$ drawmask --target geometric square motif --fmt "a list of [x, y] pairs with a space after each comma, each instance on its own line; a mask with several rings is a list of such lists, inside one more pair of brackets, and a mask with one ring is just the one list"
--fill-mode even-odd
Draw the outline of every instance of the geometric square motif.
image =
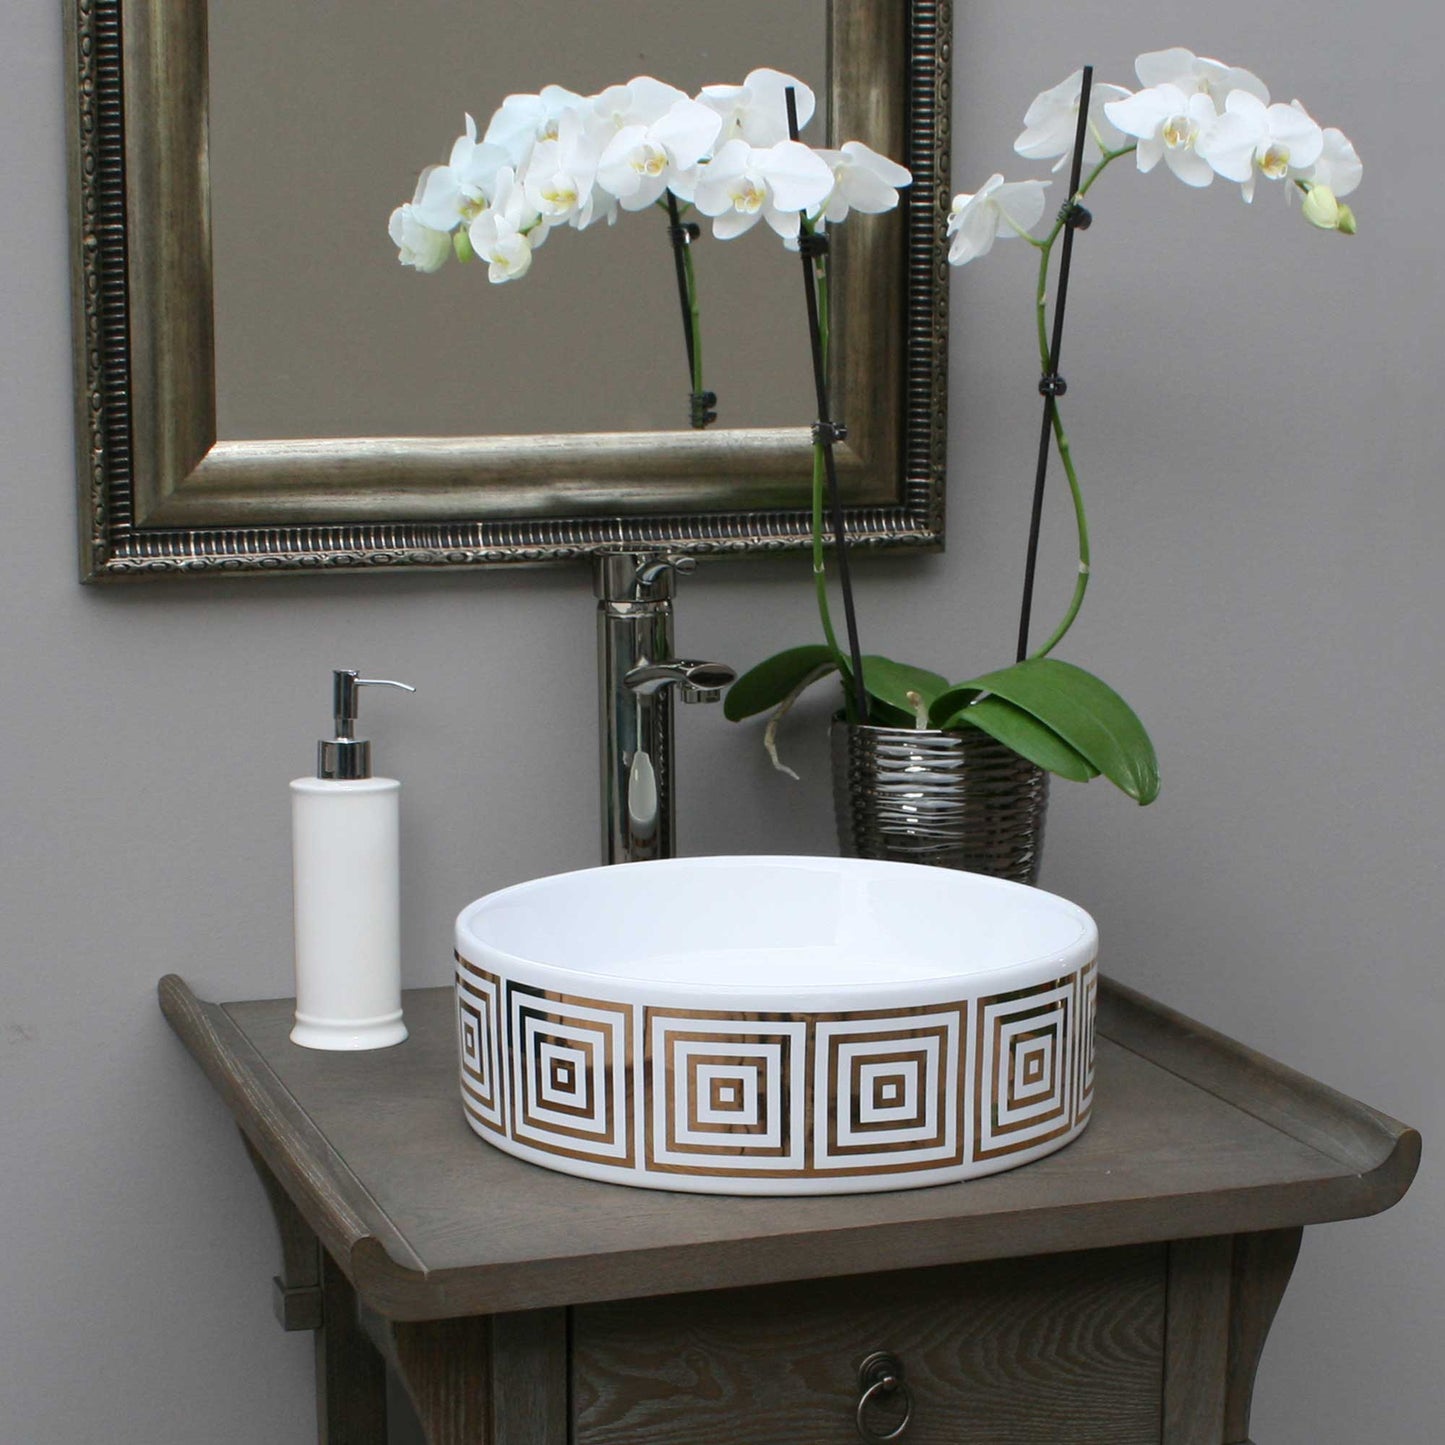
[[815, 1022], [812, 1173], [861, 1174], [886, 1170], [947, 1167], [962, 1162], [958, 1085], [965, 1009], [953, 1007], [867, 1014], [820, 1016]]
[[1074, 1124], [1077, 1043], [1074, 1033], [1077, 1016], [1076, 975], [979, 1001], [975, 1045], [975, 1121], [974, 1160], [985, 1160], [1031, 1148], [1068, 1131]]
[[647, 1168], [756, 1177], [801, 1167], [804, 1157], [804, 1070], [806, 1024], [798, 1020], [741, 1020], [732, 1016], [719, 1028], [710, 1014], [648, 1008], [644, 1020], [646, 1059], [645, 1141]]
[[500, 1132], [504, 1130], [504, 1108], [502, 1082], [498, 1066], [499, 1048], [498, 979], [457, 956], [457, 1017], [464, 1107], [471, 1116]]
[[554, 994], [509, 982], [507, 988], [508, 1049], [511, 1066], [511, 1137], [521, 1143], [571, 1158], [632, 1166], [630, 1057], [631, 1005]]
[[1079, 1025], [1079, 1039], [1077, 1051], [1077, 1083], [1075, 1103], [1075, 1122], [1082, 1122], [1091, 1112], [1094, 1088], [1095, 1027], [1098, 979], [1097, 961], [1092, 961], [1080, 972], [1078, 985], [1079, 997], [1078, 1013]]

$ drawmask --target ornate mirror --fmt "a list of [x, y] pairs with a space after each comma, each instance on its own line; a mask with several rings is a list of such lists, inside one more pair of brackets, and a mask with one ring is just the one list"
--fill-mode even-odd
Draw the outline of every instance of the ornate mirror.
[[[808, 536], [811, 406], [799, 264], [770, 233], [696, 246], [719, 421], [703, 432], [688, 429], [682, 334], [663, 219], [632, 214], [605, 236], [557, 234], [525, 282], [490, 288], [483, 264], [426, 276], [398, 266], [385, 221], [427, 161], [442, 160], [468, 106], [482, 125], [505, 93], [556, 81], [583, 90], [648, 72], [690, 89], [765, 64], [793, 70], [819, 89], [818, 115], [804, 138], [816, 145], [856, 138], [910, 166], [915, 182], [896, 213], [851, 217], [833, 236], [832, 410], [849, 428], [837, 455], [850, 535], [865, 546], [934, 547], [941, 541], [947, 296], [941, 227], [946, 186], [950, 0], [803, 0], [721, 23], [717, 6], [544, 0], [527, 10], [528, 39], [543, 61], [523, 58], [519, 19], [488, 23], [486, 5], [358, 0], [341, 7], [304, 0], [65, 0], [73, 86], [70, 118], [82, 568], [86, 580], [158, 574], [549, 562], [625, 543], [708, 553], [798, 547]], [[597, 36], [555, 33], [585, 15]], [[419, 29], [427, 11], [441, 28], [439, 41]], [[541, 68], [563, 56], [577, 73]]]

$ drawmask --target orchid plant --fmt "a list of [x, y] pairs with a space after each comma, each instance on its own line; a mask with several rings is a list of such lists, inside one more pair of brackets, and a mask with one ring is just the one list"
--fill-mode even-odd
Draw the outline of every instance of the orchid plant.
[[829, 615], [819, 509], [815, 503], [814, 577], [825, 642], [789, 649], [766, 660], [739, 678], [728, 694], [725, 711], [734, 720], [772, 711], [765, 742], [777, 767], [776, 725], [807, 686], [836, 673], [844, 680], [843, 709], [848, 721], [924, 729], [978, 728], [1050, 773], [1082, 782], [1102, 774], [1142, 805], [1158, 796], [1159, 776], [1155, 751], [1144, 727], [1121, 697], [1094, 675], [1052, 656], [1078, 616], [1091, 575], [1089, 535], [1079, 481], [1058, 407], [1057, 336], [1050, 342], [1049, 281], [1057, 241], [1088, 221], [1080, 203], [1108, 167], [1131, 153], [1145, 174], [1162, 162], [1188, 187], [1206, 188], [1217, 178], [1238, 184], [1244, 201], [1252, 203], [1258, 186], [1303, 196], [1303, 218], [1322, 230], [1354, 235], [1356, 220], [1344, 200], [1359, 184], [1363, 168], [1354, 147], [1338, 129], [1319, 127], [1300, 102], [1272, 103], [1265, 84], [1249, 71], [1175, 48], [1139, 55], [1135, 67], [1140, 89], [1094, 84], [1082, 117], [1083, 70], [1035, 97], [1014, 148], [1027, 159], [1073, 162], [1078, 183], [1048, 230], [1035, 234], [1044, 216], [1047, 179], [1010, 182], [995, 173], [976, 192], [955, 197], [947, 223], [950, 263], [961, 266], [986, 255], [998, 239], [1022, 238], [1039, 252], [1034, 311], [1047, 411], [1039, 475], [1047, 458], [1048, 432], [1068, 482], [1077, 531], [1078, 576], [1064, 617], [1042, 645], [1028, 652], [1022, 625], [1018, 662], [953, 684], [937, 673], [875, 655], [860, 659], [867, 717], [859, 717], [848, 654], [839, 649]]
[[698, 292], [689, 243], [701, 228], [679, 222], [691, 210], [710, 220], [717, 240], [734, 239], [763, 223], [796, 249], [800, 234], [818, 234], [855, 211], [876, 214], [893, 208], [911, 179], [908, 170], [854, 140], [835, 149], [807, 147], [791, 131], [785, 95], [792, 89], [798, 129], [807, 125], [815, 110], [815, 94], [799, 80], [776, 70], [759, 67], [740, 84], [709, 84], [694, 96], [647, 75], [585, 96], [557, 85], [505, 98], [480, 136], [470, 114], [446, 161], [422, 171], [412, 200], [392, 211], [388, 228], [402, 264], [433, 273], [451, 257], [483, 260], [491, 283], [513, 282], [529, 274], [535, 255], [555, 230], [616, 223], [620, 214], [658, 207], [668, 212], [677, 253], [696, 427], [715, 418], [699, 398], [716, 399], [704, 390]]

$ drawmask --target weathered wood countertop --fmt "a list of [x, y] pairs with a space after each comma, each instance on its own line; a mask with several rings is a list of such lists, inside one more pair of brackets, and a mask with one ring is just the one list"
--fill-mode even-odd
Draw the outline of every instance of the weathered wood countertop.
[[547, 1171], [490, 1148], [467, 1129], [459, 1102], [451, 989], [414, 990], [404, 996], [410, 1039], [396, 1048], [364, 1053], [316, 1053], [290, 1044], [291, 999], [210, 1005], [172, 974], [158, 986], [163, 1012], [365, 1304], [389, 1320], [426, 1320], [1280, 1228], [1369, 1215], [1401, 1198], [1419, 1166], [1420, 1140], [1415, 1131], [1115, 984], [1100, 989], [1094, 1118], [1080, 1140], [1054, 1155], [1015, 1171], [959, 1184], [892, 1193], [810, 1198], [736, 1198], [624, 1188]]

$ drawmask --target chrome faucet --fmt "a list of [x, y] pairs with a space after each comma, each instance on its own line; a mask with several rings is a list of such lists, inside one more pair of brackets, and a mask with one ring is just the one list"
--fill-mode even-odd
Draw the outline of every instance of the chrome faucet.
[[610, 863], [673, 857], [675, 825], [672, 754], [673, 694], [679, 691], [685, 703], [716, 702], [736, 674], [730, 666], [673, 657], [673, 590], [675, 574], [695, 571], [696, 559], [655, 552], [621, 551], [600, 554], [595, 561], [595, 589], [598, 600], [598, 636], [602, 838], [603, 862]]

